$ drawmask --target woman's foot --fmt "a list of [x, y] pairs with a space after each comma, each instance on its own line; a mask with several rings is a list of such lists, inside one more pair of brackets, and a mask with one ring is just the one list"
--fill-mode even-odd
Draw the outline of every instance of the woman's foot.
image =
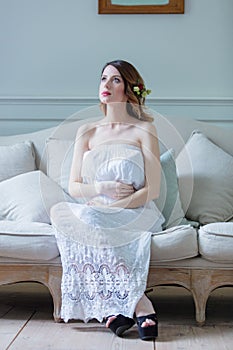
[[135, 322], [133, 319], [120, 314], [116, 316], [114, 315], [108, 316], [106, 319], [106, 327], [110, 329], [113, 333], [120, 337], [125, 331], [132, 327], [135, 323]]
[[157, 317], [155, 313], [151, 314], [144, 316], [137, 317], [137, 322], [139, 335], [142, 340], [154, 340], [158, 335], [158, 322]]
[[106, 328], [109, 328], [110, 324], [118, 317], [114, 315], [110, 316], [109, 315], [106, 319], [106, 324], [105, 322]]
[[144, 294], [142, 298], [139, 301], [135, 309], [137, 322], [138, 327], [139, 335], [142, 340], [148, 340], [155, 339], [158, 335], [158, 322], [156, 314], [153, 305], [146, 295]]

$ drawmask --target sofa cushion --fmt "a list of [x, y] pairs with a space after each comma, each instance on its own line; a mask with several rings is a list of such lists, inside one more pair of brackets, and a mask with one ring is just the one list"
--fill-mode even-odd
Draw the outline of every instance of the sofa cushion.
[[[227, 221], [233, 217], [233, 157], [212, 142], [201, 132], [195, 131], [191, 136], [188, 141], [185, 148], [179, 154], [176, 161], [179, 180], [180, 192], [182, 201], [187, 202], [186, 194], [193, 185], [193, 191], [186, 215], [188, 219], [198, 221], [202, 224], [206, 224], [214, 222]], [[191, 167], [186, 165], [191, 161]]]
[[158, 262], [163, 262], [176, 261], [189, 258], [194, 257], [198, 255], [198, 250], [197, 233], [196, 229], [189, 225], [181, 225], [159, 232], [152, 234], [151, 253], [151, 264]]
[[47, 261], [59, 256], [59, 252], [57, 247], [56, 240], [54, 234], [54, 230], [51, 225], [42, 223], [30, 222], [24, 223], [26, 222], [9, 221], [5, 220], [0, 222], [0, 257], [13, 258], [26, 260], [30, 260]]
[[29, 140], [24, 142], [16, 143], [12, 145], [0, 146], [0, 181], [5, 180], [17, 175], [35, 170], [36, 168], [35, 159], [35, 155], [32, 143]]
[[0, 205], [0, 216], [2, 219], [19, 221], [30, 222], [37, 222], [50, 223], [49, 211], [52, 206], [60, 201], [71, 200], [69, 196], [62, 191], [61, 187], [58, 185], [41, 171], [33, 171], [13, 177], [13, 178], [0, 182], [0, 194], [1, 198]]
[[200, 253], [204, 258], [214, 262], [225, 263], [233, 263], [233, 223], [228, 223], [221, 222], [217, 223], [213, 223], [202, 226], [199, 230], [199, 247]]

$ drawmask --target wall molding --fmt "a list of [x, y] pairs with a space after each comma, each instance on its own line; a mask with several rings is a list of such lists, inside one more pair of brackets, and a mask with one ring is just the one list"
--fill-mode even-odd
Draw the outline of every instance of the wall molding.
[[[77, 117], [81, 116], [78, 113], [92, 107], [97, 107], [99, 103], [98, 97], [46, 96], [0, 96], [0, 135], [6, 135], [29, 132], [54, 126], [77, 113]], [[229, 97], [218, 97], [214, 98], [204, 97], [178, 97], [159, 97], [157, 98], [148, 98], [146, 103], [149, 108], [165, 116], [177, 116], [184, 117], [188, 119], [194, 119], [211, 123], [225, 125], [226, 127], [233, 126], [233, 98]], [[96, 113], [95, 108], [89, 112]], [[86, 112], [80, 117], [86, 117]]]
[[[50, 96], [46, 97], [40, 96], [37, 97], [33, 96], [5, 96], [0, 96], [0, 106], [4, 106], [66, 106], [90, 107], [91, 106], [98, 105], [99, 101], [97, 97], [74, 97]], [[215, 97], [217, 98], [209, 97], [160, 97], [156, 98], [147, 98], [147, 106], [165, 106], [170, 107], [168, 106], [198, 107], [229, 107], [233, 108], [233, 98], [229, 97]], [[0, 119], [5, 117], [0, 112]], [[233, 115], [231, 117], [233, 120]]]
[[[91, 105], [99, 103], [98, 97], [74, 97], [50, 96], [46, 97], [40, 96], [34, 97], [36, 96], [0, 96], [0, 104], [79, 104], [77, 105], [83, 104], [87, 104]], [[161, 97], [155, 98], [147, 97], [147, 104], [182, 104], [180, 105], [186, 104], [190, 105], [195, 104], [195, 105], [200, 104], [200, 105], [211, 104], [222, 104], [227, 105], [225, 104], [233, 105], [233, 97]]]

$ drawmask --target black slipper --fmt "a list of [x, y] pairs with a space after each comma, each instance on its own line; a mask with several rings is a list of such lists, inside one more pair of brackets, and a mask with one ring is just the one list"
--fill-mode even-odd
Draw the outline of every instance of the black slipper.
[[[158, 335], [158, 320], [156, 314], [154, 313], [155, 314], [151, 314], [144, 316], [137, 317], [137, 322], [139, 335], [142, 340], [154, 340]], [[142, 327], [142, 323], [146, 321], [146, 319], [149, 319], [154, 321], [155, 323], [156, 324], [152, 325], [146, 327]]]
[[[121, 314], [120, 314], [116, 316], [116, 317], [110, 324], [108, 328], [115, 334], [120, 337], [125, 331], [132, 327], [135, 323], [135, 321], [131, 318], [124, 316]], [[106, 322], [107, 321], [109, 317], [115, 316], [116, 315], [111, 315], [106, 318]]]

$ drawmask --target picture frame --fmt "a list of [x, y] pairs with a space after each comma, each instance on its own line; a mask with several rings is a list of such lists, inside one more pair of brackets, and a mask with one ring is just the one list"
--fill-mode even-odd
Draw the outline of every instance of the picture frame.
[[126, 0], [98, 0], [98, 13], [101, 14], [184, 14], [184, 0]]

